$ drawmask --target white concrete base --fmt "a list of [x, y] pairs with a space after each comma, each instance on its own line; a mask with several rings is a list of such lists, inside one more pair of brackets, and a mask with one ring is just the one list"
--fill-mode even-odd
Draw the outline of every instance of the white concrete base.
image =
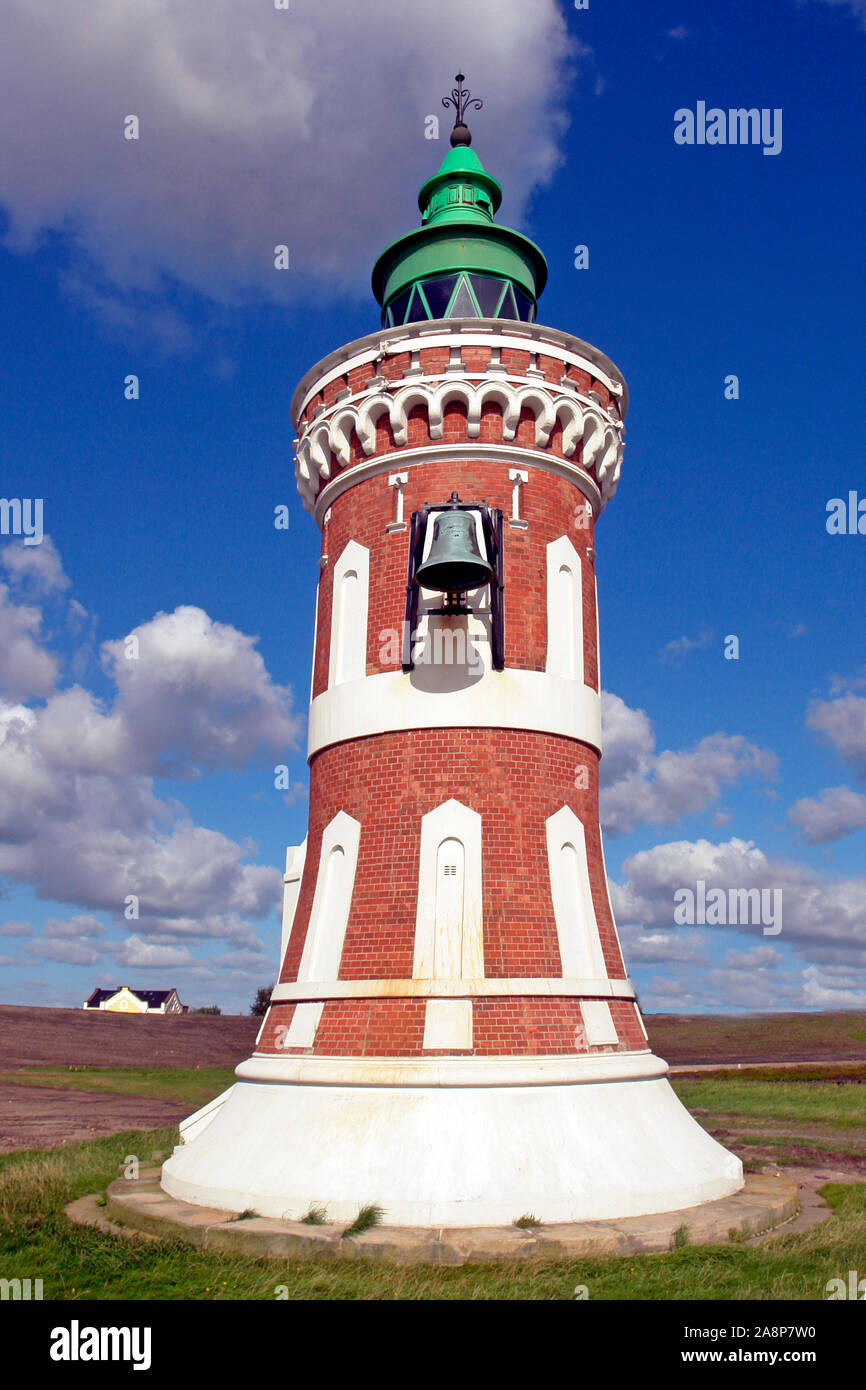
[[[556, 1059], [545, 1085], [545, 1059], [531, 1059], [540, 1082], [472, 1084], [472, 1058], [456, 1084], [326, 1084], [288, 1079], [279, 1060], [272, 1080], [243, 1079], [245, 1070], [268, 1075], [268, 1065], [256, 1058], [239, 1069], [240, 1078], [192, 1142], [182, 1145], [162, 1168], [162, 1188], [175, 1198], [202, 1205], [295, 1221], [314, 1203], [324, 1206], [331, 1221], [352, 1220], [362, 1204], [380, 1204], [388, 1226], [506, 1226], [529, 1212], [546, 1224], [606, 1219], [671, 1211], [728, 1196], [743, 1187], [742, 1164], [704, 1132], [681, 1105], [664, 1076], [665, 1065], [645, 1053], [598, 1057], [603, 1067], [572, 1068], [573, 1079], [563, 1081], [562, 1059]], [[478, 1073], [490, 1074], [490, 1060]]]

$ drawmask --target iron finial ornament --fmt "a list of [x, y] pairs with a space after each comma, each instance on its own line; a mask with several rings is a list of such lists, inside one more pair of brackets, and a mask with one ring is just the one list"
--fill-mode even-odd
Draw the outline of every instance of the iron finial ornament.
[[484, 100], [473, 96], [462, 86], [466, 76], [459, 71], [455, 79], [459, 85], [452, 90], [451, 95], [442, 99], [443, 107], [453, 106], [455, 110], [455, 122], [451, 134], [451, 146], [471, 145], [471, 134], [465, 122], [466, 113], [472, 109], [482, 109]]

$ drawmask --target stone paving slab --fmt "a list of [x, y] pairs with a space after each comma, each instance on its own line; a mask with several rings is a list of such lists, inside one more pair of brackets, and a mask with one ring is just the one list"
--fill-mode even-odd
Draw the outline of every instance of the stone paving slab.
[[679, 1243], [707, 1244], [754, 1238], [794, 1218], [799, 1210], [798, 1184], [781, 1175], [748, 1175], [743, 1190], [734, 1196], [679, 1211], [614, 1220], [520, 1228], [405, 1228], [378, 1226], [354, 1237], [344, 1235], [346, 1223], [317, 1226], [197, 1206], [170, 1197], [159, 1186], [160, 1169], [142, 1169], [138, 1180], [118, 1179], [108, 1186], [105, 1207], [96, 1206], [96, 1197], [81, 1199], [66, 1209], [70, 1219], [111, 1229], [182, 1240], [207, 1249], [265, 1258], [347, 1258], [394, 1263], [458, 1266], [466, 1263], [526, 1260], [555, 1260], [668, 1251]]

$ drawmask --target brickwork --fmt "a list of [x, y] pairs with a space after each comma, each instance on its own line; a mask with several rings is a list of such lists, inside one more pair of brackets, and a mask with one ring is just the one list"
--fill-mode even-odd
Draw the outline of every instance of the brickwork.
[[[622, 981], [625, 971], [610, 910], [598, 823], [598, 752], [573, 738], [509, 728], [462, 727], [400, 730], [333, 742], [312, 757], [307, 857], [280, 982], [296, 981], [316, 888], [323, 832], [341, 811], [361, 826], [355, 877], [339, 970], [340, 981], [411, 979], [413, 973], [422, 817], [452, 797], [481, 816], [484, 974], [487, 979], [563, 977], [551, 891], [545, 821], [569, 805], [584, 825], [590, 887], [607, 976]], [[332, 498], [323, 526], [312, 689], [314, 698], [328, 689], [334, 568], [351, 541], [369, 551], [366, 675], [400, 669], [410, 529], [390, 530], [396, 502], [387, 474], [400, 471], [402, 452], [457, 446], [454, 459], [411, 463], [403, 493], [403, 520], [423, 505], [444, 502], [456, 487], [463, 502], [483, 502], [504, 512], [505, 667], [543, 673], [547, 660], [547, 545], [567, 535], [581, 559], [585, 685], [598, 691], [598, 670], [593, 517], [575, 480], [538, 466], [535, 411], [524, 404], [512, 439], [504, 440], [502, 403], [486, 400], [475, 439], [469, 439], [466, 403], [456, 398], [443, 406], [441, 437], [433, 439], [426, 402], [409, 407], [405, 438], [398, 446], [384, 400], [406, 377], [437, 382], [453, 367], [450, 345], [424, 346], [416, 341], [409, 350], [390, 353], [334, 377], [308, 403], [298, 427], [301, 434], [320, 412], [367, 393], [382, 402], [374, 406], [375, 452], [368, 456], [352, 427], [345, 478], [358, 469], [354, 483]], [[646, 1042], [633, 1001], [609, 1001], [618, 1039], [615, 1048], [588, 1048], [578, 998], [528, 995], [473, 998], [473, 1056], [572, 1055], [583, 1051], [644, 1050]], [[325, 1000], [312, 1049], [285, 1049], [294, 1003], [271, 1007], [258, 1050], [277, 1056], [299, 1051], [325, 1056], [434, 1056], [423, 1050], [426, 1002], [422, 996]], [[603, 409], [612, 405], [607, 388], [593, 374], [564, 363], [553, 344], [535, 343], [529, 348], [502, 346], [499, 361], [507, 379], [529, 378], [556, 397], [563, 376], [583, 395], [593, 392]], [[464, 375], [476, 384], [491, 367], [492, 347], [460, 343]], [[527, 483], [520, 489], [520, 527], [511, 527], [514, 450], [526, 450]], [[563, 459], [563, 422], [556, 420], [543, 451]], [[508, 445], [502, 459], [477, 457], [478, 446]], [[388, 470], [370, 475], [371, 463], [388, 454]], [[568, 465], [581, 467], [583, 447], [579, 445]], [[342, 471], [331, 453], [331, 478]]]

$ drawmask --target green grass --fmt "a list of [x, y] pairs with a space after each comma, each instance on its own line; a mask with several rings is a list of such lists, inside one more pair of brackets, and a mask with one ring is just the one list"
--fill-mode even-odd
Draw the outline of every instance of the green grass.
[[83, 1089], [178, 1101], [196, 1108], [206, 1103], [235, 1082], [234, 1068], [101, 1068], [81, 1067], [70, 1069], [34, 1067], [0, 1073], [0, 1082], [44, 1086], [60, 1089]]
[[866, 1269], [866, 1183], [825, 1188], [835, 1213], [832, 1219], [802, 1234], [782, 1235], [767, 1245], [755, 1247], [736, 1242], [716, 1246], [684, 1247], [656, 1256], [611, 1257], [534, 1264], [417, 1268], [344, 1260], [327, 1263], [259, 1260], [208, 1253], [178, 1242], [128, 1239], [69, 1224], [61, 1208], [74, 1197], [104, 1189], [128, 1153], [147, 1161], [154, 1150], [171, 1150], [177, 1131], [165, 1130], [131, 1132], [41, 1153], [31, 1151], [0, 1157], [0, 1277], [43, 1278], [45, 1299], [98, 1300], [236, 1300], [275, 1299], [278, 1286], [287, 1285], [291, 1299], [467, 1299], [572, 1300], [577, 1284], [587, 1284], [590, 1299], [636, 1300], [705, 1300], [822, 1299], [826, 1283], [853, 1268]]
[[672, 1083], [678, 1096], [688, 1108], [703, 1118], [705, 1111], [715, 1118], [732, 1117], [755, 1117], [781, 1123], [822, 1123], [839, 1128], [866, 1127], [866, 1089], [858, 1085], [837, 1085], [832, 1082], [820, 1082], [754, 1081], [744, 1076], [722, 1080], [673, 1078]]
[[343, 1230], [343, 1237], [348, 1238], [359, 1235], [372, 1228], [381, 1224], [385, 1214], [383, 1208], [377, 1204], [368, 1204], [360, 1208], [353, 1222]]

